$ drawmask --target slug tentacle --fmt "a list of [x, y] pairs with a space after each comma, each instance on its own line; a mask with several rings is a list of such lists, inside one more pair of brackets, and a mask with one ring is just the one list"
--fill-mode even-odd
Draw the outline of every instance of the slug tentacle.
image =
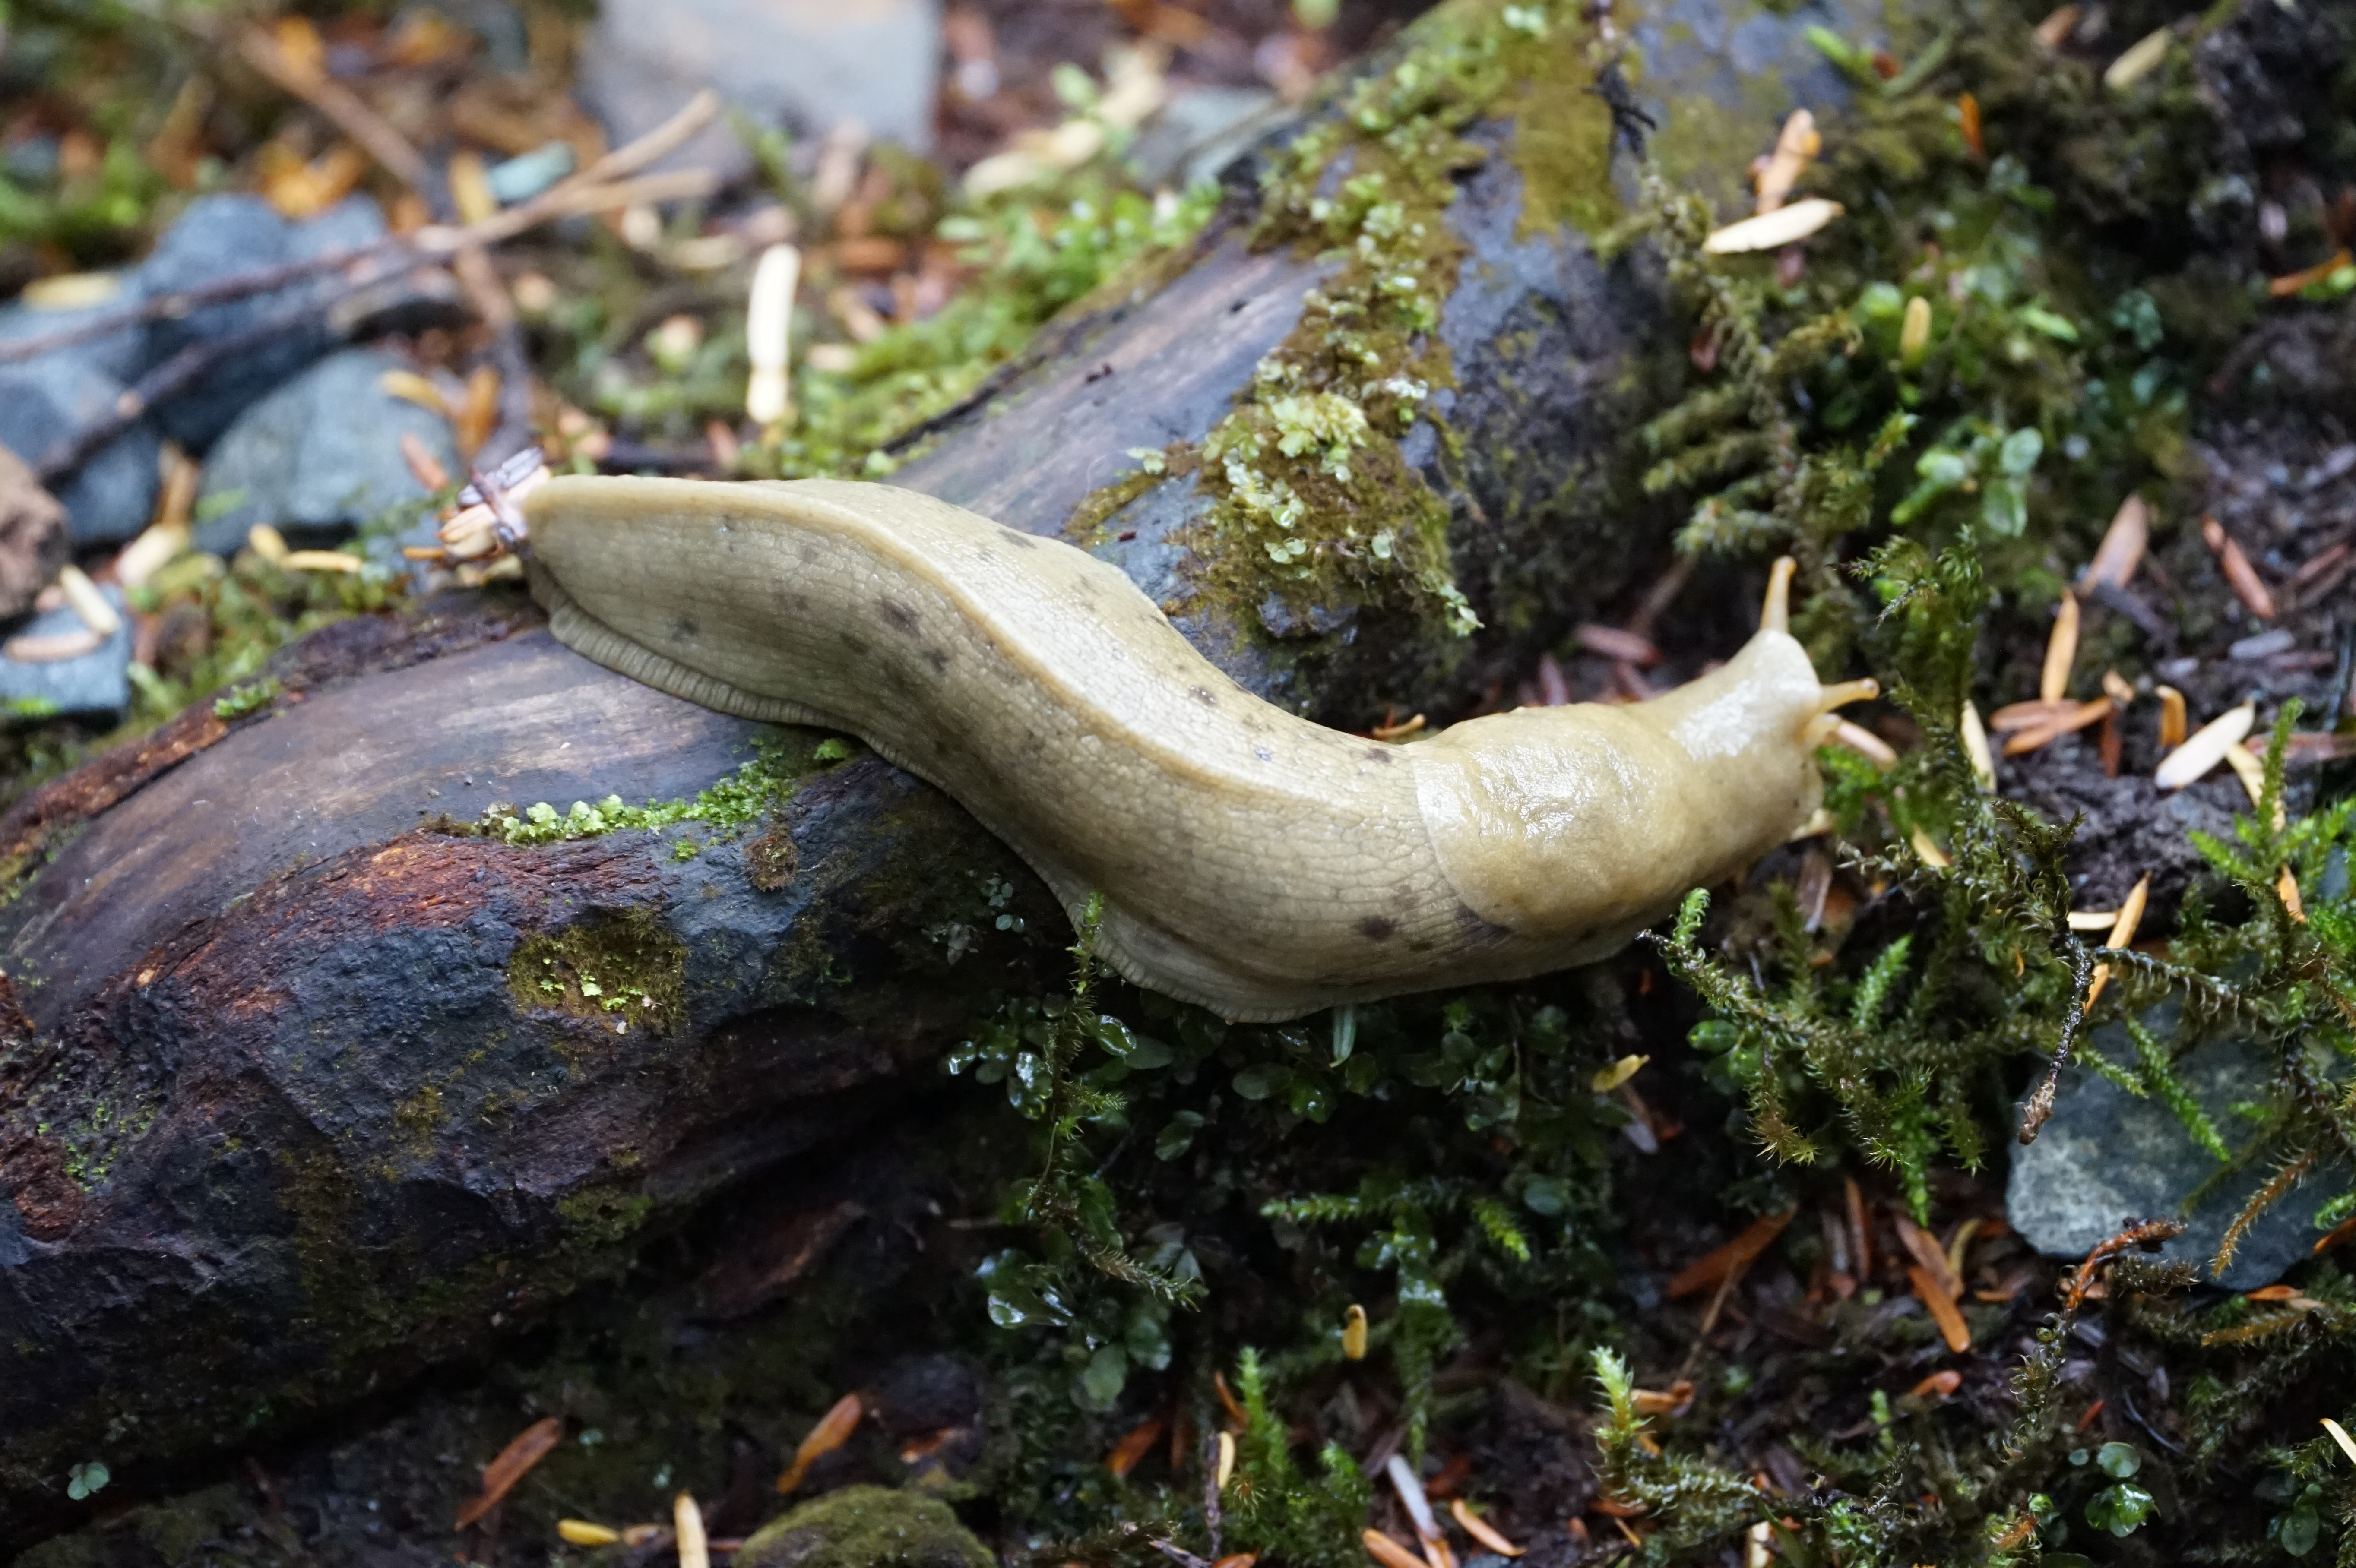
[[1022, 535], [934, 498], [878, 485], [825, 481], [723, 485], [673, 480], [555, 478], [527, 500], [533, 586], [560, 640], [595, 661], [690, 700], [746, 717], [841, 728], [955, 796], [1037, 869], [1075, 918], [1094, 891], [1105, 895], [1098, 951], [1129, 979], [1240, 1019], [1273, 1019], [1417, 989], [1526, 976], [1603, 955], [1666, 912], [1689, 887], [1722, 877], [1787, 837], [1818, 805], [1811, 721], [1859, 687], [1824, 688], [1783, 624], [1788, 571], [1772, 577], [1761, 632], [1725, 666], [1649, 703], [1526, 709], [1466, 721], [1410, 745], [1388, 744], [1318, 727], [1245, 692], [1194, 649], [1121, 571], [1066, 544]]

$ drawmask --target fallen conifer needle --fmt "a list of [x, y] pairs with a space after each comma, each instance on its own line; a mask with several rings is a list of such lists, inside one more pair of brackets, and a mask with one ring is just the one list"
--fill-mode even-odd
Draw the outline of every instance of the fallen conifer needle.
[[2255, 721], [2255, 704], [2246, 702], [2210, 721], [2189, 736], [2162, 760], [2154, 773], [2155, 783], [2164, 790], [2179, 790], [2201, 779], [2226, 759], [2228, 750], [2237, 745], [2249, 734]]
[[454, 1529], [466, 1530], [497, 1505], [561, 1439], [562, 1424], [555, 1417], [546, 1417], [533, 1424], [518, 1435], [482, 1470], [482, 1492], [464, 1505], [457, 1513]]
[[1711, 254], [1730, 254], [1774, 250], [1813, 235], [1844, 212], [1841, 204], [1821, 197], [1808, 197], [1763, 214], [1746, 219], [1710, 232], [1702, 248]]
[[1959, 1354], [1969, 1349], [1971, 1341], [1968, 1327], [1954, 1302], [1923, 1267], [1918, 1264], [1909, 1265], [1907, 1272], [1915, 1294], [1932, 1316], [1950, 1350]]
[[1514, 1543], [1472, 1511], [1462, 1499], [1456, 1499], [1451, 1504], [1451, 1514], [1469, 1536], [1492, 1552], [1509, 1558], [1522, 1556], [1526, 1549]]

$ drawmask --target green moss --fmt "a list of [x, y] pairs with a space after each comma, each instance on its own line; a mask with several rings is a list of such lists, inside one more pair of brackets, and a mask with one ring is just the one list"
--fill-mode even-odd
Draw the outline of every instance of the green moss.
[[920, 1493], [871, 1486], [847, 1487], [798, 1507], [750, 1537], [734, 1560], [738, 1568], [993, 1568], [995, 1557], [942, 1500]]
[[609, 1189], [590, 1188], [569, 1194], [558, 1201], [557, 1211], [568, 1228], [568, 1243], [574, 1247], [601, 1249], [618, 1245], [637, 1235], [651, 1214], [654, 1201], [644, 1194]]
[[1137, 448], [1127, 453], [1140, 467], [1093, 492], [1080, 501], [1065, 524], [1065, 537], [1086, 549], [1103, 541], [1104, 527], [1110, 517], [1168, 477], [1194, 473], [1199, 466], [1199, 455], [1188, 443], [1174, 442], [1161, 449]]
[[519, 1011], [529, 1015], [555, 1013], [596, 1023], [619, 1034], [635, 1028], [660, 1035], [669, 1033], [684, 1018], [685, 945], [665, 927], [659, 914], [650, 909], [637, 908], [620, 912], [594, 912], [560, 932], [530, 934], [519, 943], [509, 963], [509, 987]]
[[1484, 115], [1519, 111], [1526, 118], [1523, 173], [1537, 176], [1527, 220], [1589, 219], [1608, 209], [1608, 113], [1568, 103], [1594, 74], [1583, 50], [1588, 30], [1513, 5], [1451, 5], [1427, 18], [1394, 65], [1351, 89], [1324, 120], [1299, 137], [1268, 177], [1257, 242], [1295, 245], [1337, 264], [1284, 342], [1263, 359], [1234, 411], [1203, 443], [1204, 485], [1214, 507], [1189, 539], [1223, 596], [1255, 612], [1270, 596], [1298, 611], [1383, 603], [1419, 609], [1462, 635], [1479, 624], [1455, 581], [1447, 548], [1448, 510], [1399, 448], [1434, 390], [1453, 385], [1452, 365], [1436, 333], [1442, 304], [1454, 289], [1465, 245], [1443, 217], [1457, 194], [1457, 176], [1486, 155], [1459, 133]]
[[594, 837], [626, 829], [660, 829], [693, 821], [718, 829], [736, 829], [772, 811], [789, 799], [800, 778], [818, 767], [851, 754], [837, 738], [819, 739], [805, 731], [776, 731], [756, 741], [756, 755], [723, 779], [692, 797], [665, 801], [650, 799], [639, 806], [626, 805], [617, 795], [610, 795], [595, 805], [577, 800], [565, 814], [544, 801], [518, 813], [512, 805], [493, 805], [471, 829], [456, 828], [446, 822], [435, 825], [444, 830], [466, 830], [498, 837], [512, 845], [538, 845]]
[[437, 1085], [426, 1084], [395, 1105], [392, 1115], [393, 1125], [407, 1133], [411, 1152], [421, 1160], [433, 1153], [434, 1136], [443, 1123], [442, 1091]]
[[1516, 237], [1525, 239], [1559, 222], [1588, 233], [1597, 233], [1622, 219], [1622, 205], [1612, 184], [1611, 156], [1613, 130], [1611, 106], [1601, 93], [1573, 90], [1570, 84], [1592, 77], [1591, 37], [1582, 28], [1549, 27], [1530, 51], [1537, 67], [1497, 104], [1497, 112], [1511, 118], [1515, 129], [1508, 154], [1524, 184], [1524, 205]]

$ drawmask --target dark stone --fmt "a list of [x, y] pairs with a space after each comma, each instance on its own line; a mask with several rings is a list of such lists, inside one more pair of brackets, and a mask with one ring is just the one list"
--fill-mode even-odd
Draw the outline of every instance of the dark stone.
[[[227, 194], [199, 197], [163, 236], [140, 270], [140, 286], [150, 295], [188, 289], [233, 273], [297, 261], [373, 242], [385, 233], [381, 212], [367, 197], [352, 197], [306, 223], [290, 223], [259, 196]], [[325, 314], [294, 315], [268, 344], [220, 363], [158, 408], [155, 417], [163, 432], [194, 452], [207, 447], [224, 432], [242, 409], [327, 350], [335, 336]], [[182, 317], [152, 323], [146, 330], [145, 363], [151, 369], [192, 346], [216, 341], [299, 311], [303, 302], [323, 298], [332, 284], [314, 277], [277, 291], [201, 307]]]
[[[2007, 1203], [2008, 1222], [2034, 1247], [2051, 1257], [2078, 1258], [2137, 1219], [2184, 1218], [2190, 1228], [2162, 1249], [2164, 1255], [2191, 1263], [2204, 1279], [2222, 1235], [2249, 1197], [2275, 1173], [2265, 1159], [2223, 1181], [2188, 1214], [2179, 1207], [2220, 1166], [2159, 1099], [2134, 1097], [2104, 1077], [2072, 1065], [2062, 1072], [2052, 1114], [2034, 1143], [2013, 1153]], [[2346, 1182], [2338, 1167], [2319, 1171], [2259, 1217], [2239, 1243], [2233, 1263], [2215, 1282], [2238, 1292], [2265, 1285], [2311, 1253], [2316, 1211]], [[2202, 1046], [2177, 1063], [2177, 1072], [2230, 1145], [2239, 1146], [2253, 1131], [2233, 1104], [2270, 1096], [2275, 1069], [2256, 1046], [2225, 1039]], [[2112, 1023], [2093, 1032], [2091, 1044], [2112, 1061], [2134, 1071], [2135, 1049], [2123, 1026]], [[2164, 1042], [2174, 1026], [2172, 1003], [2147, 1017], [2147, 1025]]]
[[[0, 443], [35, 467], [57, 443], [109, 412], [124, 387], [100, 362], [107, 357], [75, 347], [18, 364], [0, 366]], [[149, 522], [158, 485], [159, 437], [154, 426], [144, 419], [115, 439], [57, 486], [56, 496], [68, 510], [70, 536], [75, 544], [113, 544], [134, 537]]]
[[[580, 96], [617, 146], [651, 130], [702, 89], [711, 87], [757, 124], [784, 125], [812, 140], [845, 119], [860, 121], [874, 137], [923, 153], [931, 145], [937, 67], [942, 52], [939, 0], [880, 0], [857, 7], [767, 0], [606, 0], [584, 44], [579, 69]], [[744, 142], [723, 119], [656, 167], [701, 165], [733, 179], [753, 167]]]
[[[340, 539], [399, 504], [427, 496], [402, 455], [402, 437], [413, 434], [448, 472], [459, 468], [455, 443], [444, 418], [381, 389], [384, 374], [405, 368], [399, 358], [377, 350], [353, 349], [332, 354], [249, 407], [216, 444], [204, 473], [195, 534], [197, 549], [232, 555], [255, 523], [320, 536], [316, 543]], [[421, 515], [408, 531], [430, 534], [431, 522]]]
[[[131, 699], [128, 673], [132, 649], [128, 615], [113, 635], [95, 650], [80, 657], [32, 664], [0, 656], [0, 709], [16, 717], [63, 714], [102, 719], [117, 718], [128, 709]], [[16, 635], [37, 637], [69, 635], [84, 630], [84, 623], [70, 606], [35, 615]], [[101, 591], [121, 610], [121, 592], [108, 586]]]
[[1141, 184], [1148, 188], [1166, 185], [1180, 190], [1214, 176], [1258, 137], [1276, 128], [1287, 112], [1277, 95], [1266, 88], [1205, 85], [1180, 91], [1146, 126], [1128, 154]]
[[734, 1568], [994, 1568], [995, 1559], [981, 1541], [963, 1526], [945, 1501], [913, 1491], [863, 1486], [846, 1488], [804, 1504], [755, 1533], [734, 1560]]
[[[102, 303], [63, 310], [17, 304], [0, 309], [0, 342], [17, 341], [72, 330], [90, 321], [136, 306], [145, 296], [137, 273], [122, 274], [115, 293]], [[145, 332], [137, 325], [128, 325], [105, 336], [73, 345], [70, 352], [118, 380], [127, 381], [135, 378], [145, 367]]]

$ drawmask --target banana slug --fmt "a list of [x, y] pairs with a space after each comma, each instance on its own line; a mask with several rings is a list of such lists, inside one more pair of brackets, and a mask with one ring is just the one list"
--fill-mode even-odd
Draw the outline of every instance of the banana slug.
[[721, 484], [661, 479], [559, 477], [522, 499], [531, 584], [560, 641], [599, 664], [687, 699], [735, 715], [846, 731], [956, 798], [1037, 870], [1075, 919], [1094, 891], [1104, 895], [1098, 952], [1130, 980], [1239, 1020], [1272, 1020], [1419, 989], [1522, 977], [1608, 955], [1697, 885], [1721, 878], [1795, 833], [1819, 803], [1813, 749], [1833, 725], [1831, 708], [1871, 692], [1869, 681], [1826, 688], [1783, 624], [1788, 561], [1774, 573], [1762, 628], [1726, 666], [1643, 704], [1527, 709], [1474, 719], [1408, 745], [1383, 743], [1312, 724], [1243, 690], [1194, 649], [1121, 571], [1067, 544], [1019, 533], [940, 500], [879, 484], [823, 481]]

